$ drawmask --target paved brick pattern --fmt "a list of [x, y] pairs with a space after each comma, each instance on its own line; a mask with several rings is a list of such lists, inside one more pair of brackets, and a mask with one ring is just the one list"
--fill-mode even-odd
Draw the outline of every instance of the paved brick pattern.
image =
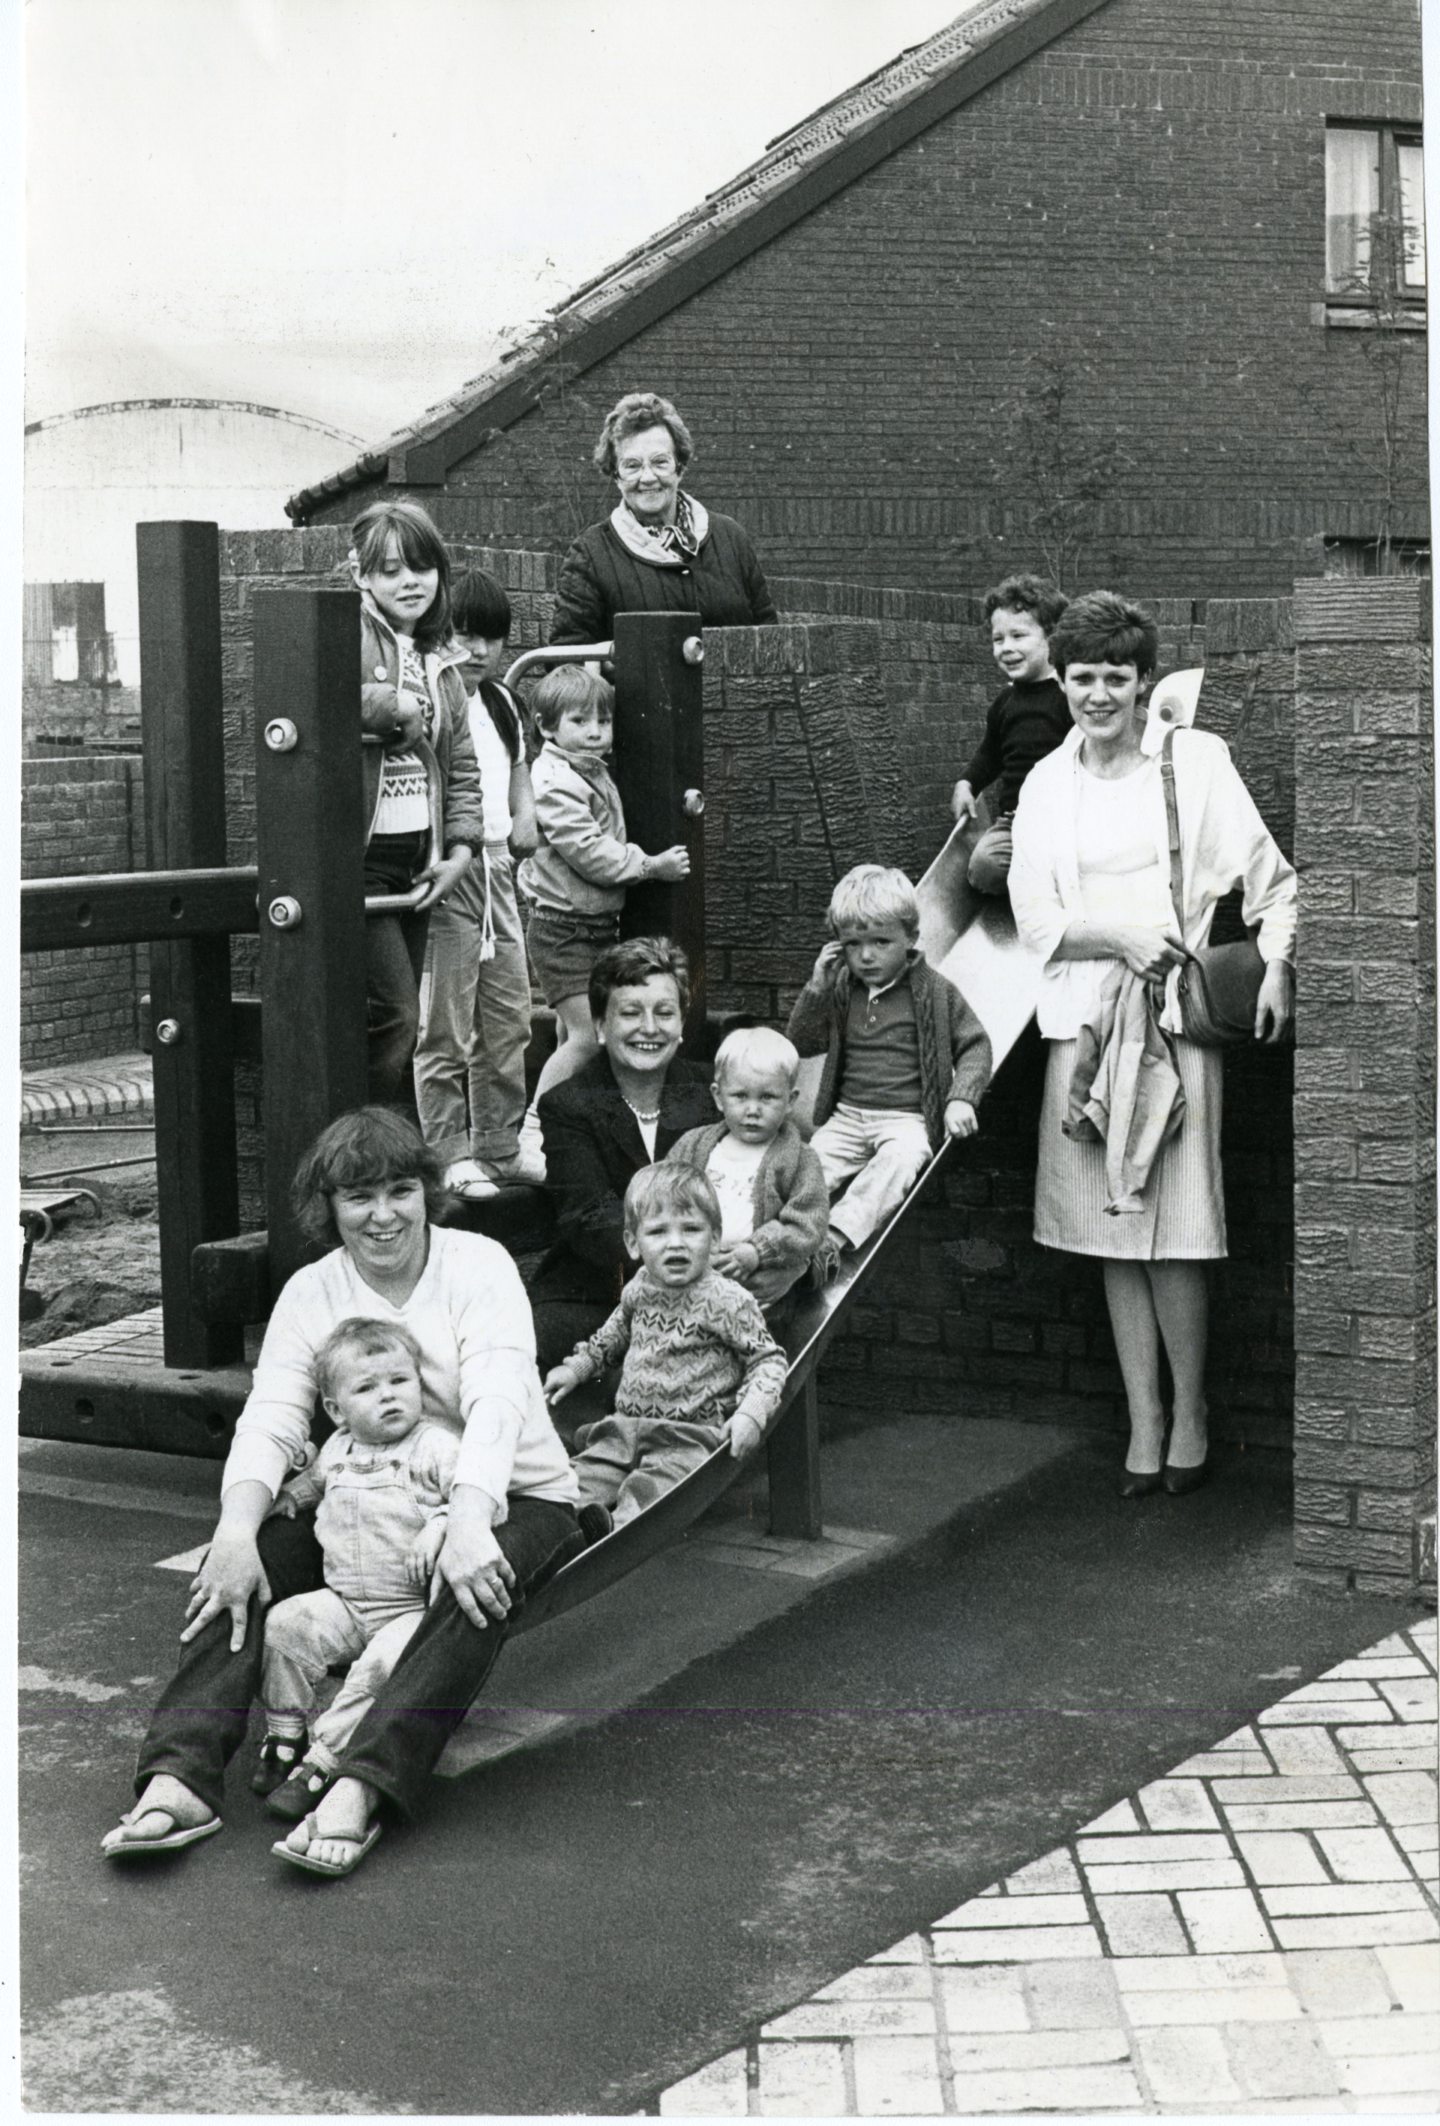
[[60, 1122], [121, 1115], [132, 1118], [153, 1113], [152, 1059], [146, 1054], [128, 1053], [75, 1063], [64, 1063], [25, 1071], [22, 1082], [21, 1115], [22, 1130], [44, 1122]]
[[1440, 1920], [1437, 1916], [1436, 1635], [1434, 1622], [1392, 1636], [1298, 1691], [1076, 1832], [1070, 1840], [749, 2034], [746, 2042], [662, 2094], [661, 2116], [906, 2116], [1023, 2113], [1432, 2113], [1440, 2102]]

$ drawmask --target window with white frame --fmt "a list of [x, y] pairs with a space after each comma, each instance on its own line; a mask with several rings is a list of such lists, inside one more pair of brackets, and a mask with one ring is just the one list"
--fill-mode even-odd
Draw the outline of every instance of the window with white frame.
[[1373, 308], [1424, 311], [1426, 271], [1422, 141], [1418, 130], [1394, 125], [1329, 125], [1326, 130], [1326, 293], [1329, 298]]

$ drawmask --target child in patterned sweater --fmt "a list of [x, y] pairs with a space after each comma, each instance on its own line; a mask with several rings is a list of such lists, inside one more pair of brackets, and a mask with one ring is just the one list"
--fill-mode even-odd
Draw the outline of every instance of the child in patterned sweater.
[[711, 1255], [723, 1229], [719, 1202], [702, 1169], [669, 1163], [644, 1167], [630, 1180], [623, 1205], [626, 1250], [643, 1265], [625, 1288], [620, 1303], [600, 1329], [546, 1376], [546, 1401], [555, 1401], [624, 1358], [614, 1413], [578, 1431], [573, 1466], [582, 1497], [582, 1524], [597, 1533], [607, 1523], [594, 1509], [611, 1509], [615, 1527], [633, 1518], [726, 1443], [737, 1459], [757, 1446], [782, 1394], [788, 1361], [768, 1330], [756, 1300], [738, 1284], [710, 1269]]

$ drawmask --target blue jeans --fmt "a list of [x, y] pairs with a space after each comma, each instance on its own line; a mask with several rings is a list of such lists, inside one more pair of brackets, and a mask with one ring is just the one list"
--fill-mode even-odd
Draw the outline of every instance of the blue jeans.
[[[431, 1606], [341, 1759], [340, 1772], [369, 1783], [407, 1814], [412, 1813], [434, 1764], [488, 1678], [507, 1636], [507, 1625], [491, 1623], [477, 1631], [445, 1587]], [[137, 1762], [136, 1794], [158, 1773], [175, 1776], [217, 1813], [222, 1805], [225, 1768], [246, 1735], [250, 1709], [260, 1686], [266, 1609], [252, 1600], [242, 1649], [231, 1654], [229, 1613], [221, 1614], [182, 1651], [179, 1667], [156, 1709]], [[495, 1537], [515, 1571], [512, 1616], [526, 1597], [584, 1547], [574, 1509], [568, 1504], [516, 1495]], [[275, 1601], [324, 1586], [322, 1555], [310, 1513], [263, 1522], [258, 1539], [260, 1556]]]

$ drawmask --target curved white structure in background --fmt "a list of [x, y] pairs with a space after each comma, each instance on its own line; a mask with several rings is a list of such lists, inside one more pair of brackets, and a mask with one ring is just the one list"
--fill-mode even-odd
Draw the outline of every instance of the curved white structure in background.
[[106, 625], [115, 642], [118, 676], [126, 686], [139, 684], [135, 524], [148, 519], [196, 519], [216, 522], [224, 529], [287, 528], [283, 501], [295, 488], [333, 468], [337, 445], [355, 446], [359, 439], [334, 426], [275, 407], [245, 401], [173, 397], [117, 400], [62, 413], [28, 424], [25, 431], [24, 579], [27, 583], [102, 582], [106, 592]]

